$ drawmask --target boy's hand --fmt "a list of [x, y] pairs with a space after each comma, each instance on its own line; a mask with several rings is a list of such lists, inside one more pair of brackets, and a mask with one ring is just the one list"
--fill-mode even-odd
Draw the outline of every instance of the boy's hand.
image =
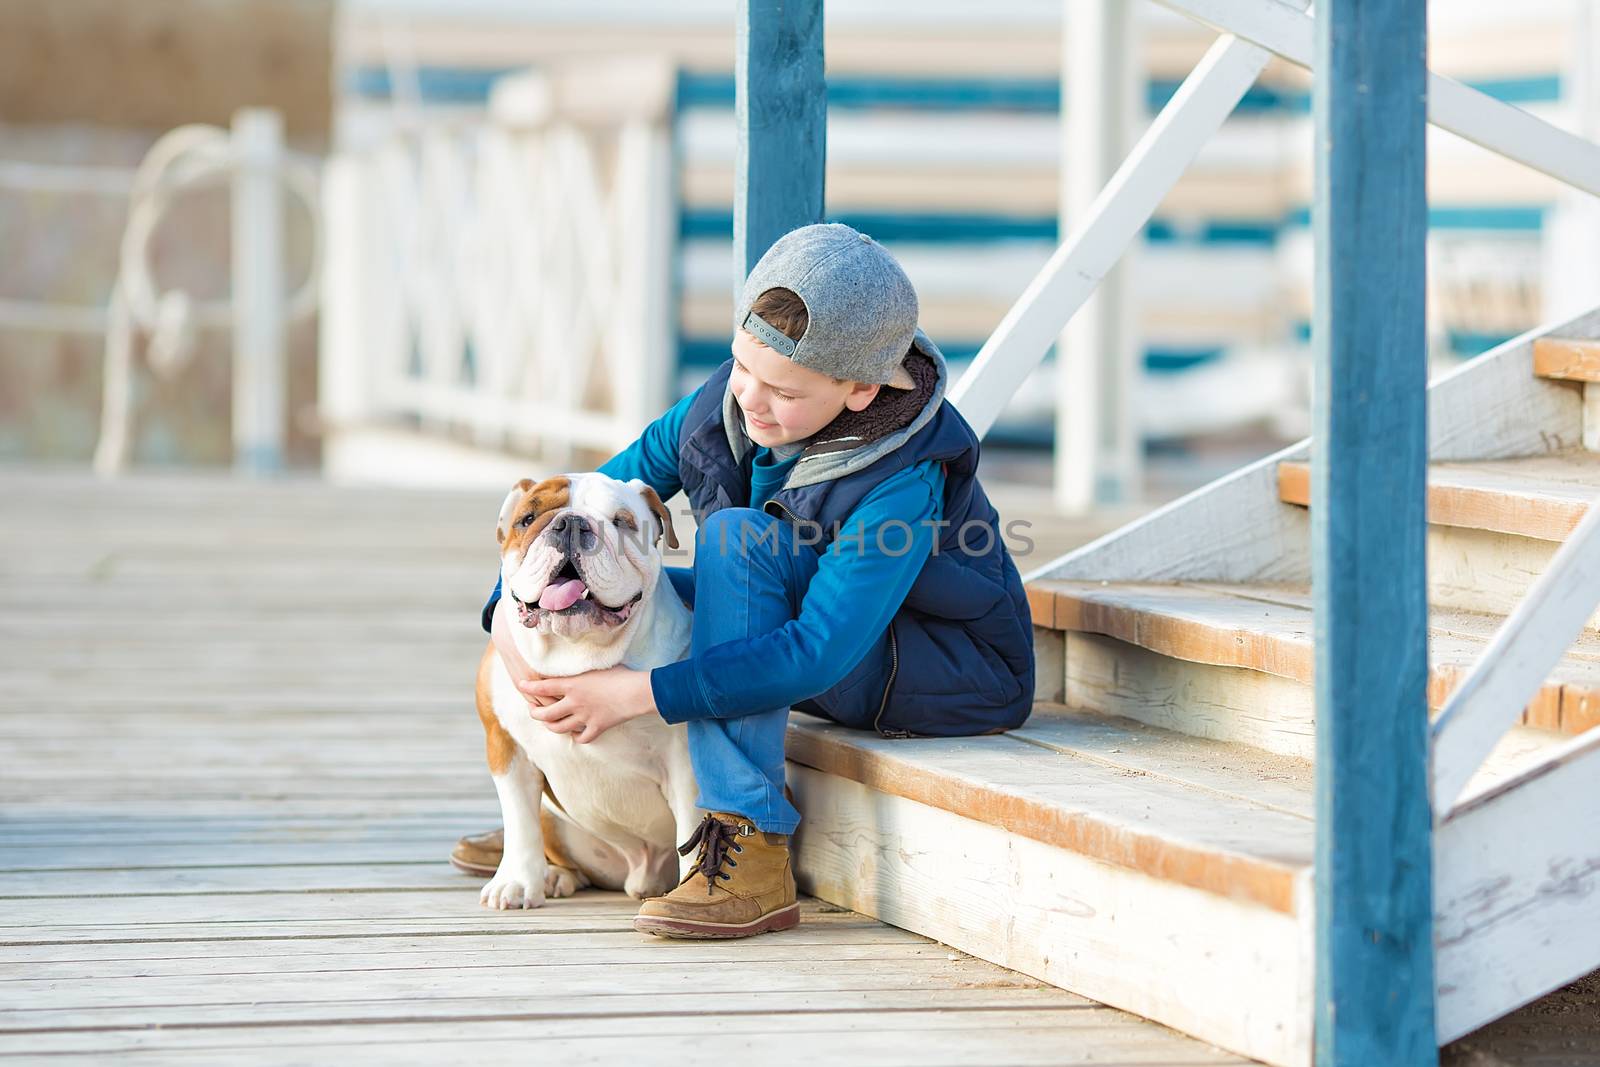
[[543, 677], [531, 668], [516, 647], [512, 634], [510, 617], [506, 606], [508, 598], [502, 597], [496, 604], [491, 623], [491, 635], [493, 643], [508, 673], [532, 709], [537, 709], [554, 701], [546, 698], [532, 696], [522, 689], [523, 684]]
[[548, 677], [519, 684], [519, 688], [532, 700], [537, 697], [556, 698], [545, 706], [531, 708], [531, 714], [553, 732], [571, 734], [579, 744], [589, 743], [610, 728], [634, 718], [656, 713], [650, 682], [650, 671], [616, 666], [567, 677]]

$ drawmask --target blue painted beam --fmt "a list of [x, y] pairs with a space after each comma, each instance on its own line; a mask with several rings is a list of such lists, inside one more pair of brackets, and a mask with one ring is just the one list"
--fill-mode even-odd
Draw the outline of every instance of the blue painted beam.
[[778, 237], [792, 229], [823, 220], [827, 97], [824, 78], [823, 0], [738, 0], [735, 77], [737, 143], [733, 223], [736, 297], [749, 270]]
[[[1059, 79], [976, 75], [920, 76], [843, 74], [827, 78], [829, 106], [839, 110], [967, 111], [988, 110], [1024, 113], [1055, 113], [1061, 104]], [[496, 79], [525, 68], [508, 66], [485, 67], [422, 65], [416, 71], [417, 90], [425, 104], [480, 104], [486, 101]], [[1562, 98], [1563, 84], [1558, 72], [1519, 77], [1465, 80], [1468, 85], [1504, 102], [1519, 104], [1557, 102]], [[682, 108], [732, 108], [736, 94], [733, 76], [726, 73], [682, 71], [679, 80], [679, 101]], [[1293, 88], [1260, 83], [1248, 90], [1235, 111], [1239, 113], [1308, 114], [1311, 106], [1309, 95]], [[345, 71], [341, 80], [346, 93], [369, 99], [391, 99], [395, 92], [390, 72], [382, 66], [356, 66]], [[1152, 79], [1145, 84], [1145, 102], [1150, 115], [1159, 111], [1182, 82], [1170, 79]]]
[[[1220, 360], [1228, 353], [1224, 345], [1152, 346], [1143, 348], [1142, 361], [1144, 370], [1157, 374], [1179, 373]], [[685, 336], [678, 338], [678, 367], [710, 371], [728, 359], [730, 340], [725, 336]], [[938, 338], [941, 353], [952, 362], [966, 361], [975, 357], [985, 338]], [[1051, 366], [1056, 362], [1053, 347], [1042, 360], [1042, 365]]]
[[[1003, 241], [1037, 241], [1054, 243], [1058, 238], [1058, 216], [1030, 216], [959, 212], [830, 211], [826, 220], [846, 223], [883, 242], [972, 243]], [[1191, 244], [1274, 248], [1281, 228], [1276, 220], [1212, 220], [1192, 223], [1186, 220], [1154, 219], [1145, 227], [1144, 239], [1151, 244]], [[680, 215], [680, 240], [727, 239], [732, 232], [732, 214], [712, 208], [685, 208]]]
[[1431, 829], [1427, 784], [1426, 394], [1425, 273], [1425, 5], [1423, 0], [1326, 0], [1317, 4], [1314, 107], [1316, 161], [1313, 227], [1316, 242], [1312, 518], [1316, 701], [1316, 1062], [1321, 1067], [1436, 1064]]

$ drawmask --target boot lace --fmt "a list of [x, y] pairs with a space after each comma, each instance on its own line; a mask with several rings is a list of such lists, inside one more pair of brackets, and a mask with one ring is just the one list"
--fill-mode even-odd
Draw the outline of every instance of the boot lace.
[[718, 880], [729, 880], [732, 876], [724, 870], [724, 866], [737, 866], [737, 861], [731, 858], [730, 853], [743, 853], [743, 848], [735, 842], [742, 830], [708, 813], [688, 840], [678, 848], [679, 854], [685, 856], [698, 847], [700, 851], [684, 880], [686, 882], [698, 873], [706, 878], [708, 896]]

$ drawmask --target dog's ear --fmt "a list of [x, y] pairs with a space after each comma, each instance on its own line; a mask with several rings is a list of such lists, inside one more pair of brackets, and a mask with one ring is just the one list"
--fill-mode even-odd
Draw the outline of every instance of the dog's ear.
[[665, 506], [654, 488], [639, 479], [633, 479], [629, 484], [638, 490], [644, 498], [650, 510], [656, 517], [660, 525], [660, 529], [655, 540], [658, 546], [663, 535], [669, 547], [675, 549], [680, 546], [674, 530], [670, 512]]
[[496, 530], [497, 543], [503, 545], [510, 532], [510, 525], [514, 509], [534, 483], [531, 479], [524, 478], [512, 488], [503, 501], [497, 521]]

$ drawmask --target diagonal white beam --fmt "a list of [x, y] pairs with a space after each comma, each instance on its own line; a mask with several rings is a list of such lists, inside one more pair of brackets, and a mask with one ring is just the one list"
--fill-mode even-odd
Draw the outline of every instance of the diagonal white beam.
[[1505, 622], [1432, 725], [1433, 797], [1436, 818], [1444, 818], [1484, 759], [1515, 722], [1583, 628], [1600, 601], [1600, 504], [1597, 500], [1552, 559], [1550, 564]]
[[1176, 181], [1239, 102], [1271, 57], [1267, 50], [1227, 34], [1214, 43], [1113, 176], [1086, 215], [1012, 307], [948, 396], [981, 438], [1067, 323], [1137, 236]]
[[[1600, 145], [1562, 130], [1518, 108], [1451, 79], [1430, 72], [1428, 79], [1428, 118], [1432, 124], [1593, 195], [1600, 196]], [[1311, 15], [1278, 0], [1156, 0], [1163, 5], [1223, 32], [1251, 41], [1306, 69], [1313, 67], [1315, 21]]]

